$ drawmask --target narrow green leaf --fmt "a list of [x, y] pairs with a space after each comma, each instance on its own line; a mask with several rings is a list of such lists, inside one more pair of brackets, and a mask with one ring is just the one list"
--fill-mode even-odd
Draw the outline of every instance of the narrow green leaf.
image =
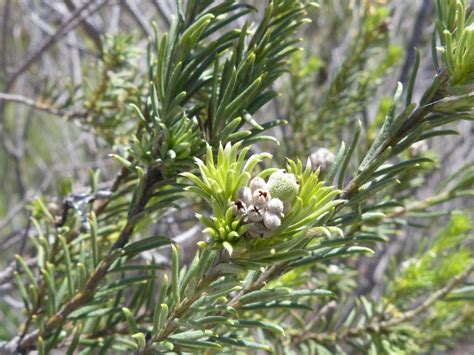
[[163, 303], [164, 304], [160, 304], [160, 310], [159, 315], [157, 319], [158, 320], [158, 324], [157, 331], [162, 330], [167, 320], [169, 312], [169, 308], [167, 304]]
[[302, 290], [297, 290], [293, 291], [290, 295], [291, 298], [294, 299], [302, 297], [325, 296], [329, 296], [333, 297], [336, 295], [331, 291], [323, 289], [304, 289]]
[[76, 332], [75, 332], [71, 342], [66, 352], [66, 355], [73, 355], [79, 343], [80, 338], [82, 333], [83, 327], [82, 323], [78, 323], [76, 327]]
[[129, 170], [129, 171], [134, 172], [134, 170], [132, 162], [116, 154], [110, 154], [110, 156], [114, 158], [116, 160], [123, 166]]
[[222, 245], [227, 252], [229, 256], [232, 256], [233, 251], [233, 247], [232, 246], [229, 242], [225, 241], [222, 244]]
[[154, 236], [137, 241], [129, 244], [123, 248], [123, 254], [129, 256], [130, 258], [145, 251], [164, 246], [169, 245], [173, 243], [171, 239], [161, 236]]
[[27, 265], [24, 260], [20, 255], [16, 254], [15, 257], [16, 260], [20, 265], [23, 270], [27, 276], [30, 282], [36, 289], [38, 288], [37, 283], [32, 271], [31, 270]]
[[199, 339], [204, 337], [208, 337], [214, 335], [213, 331], [207, 330], [191, 330], [193, 331], [188, 331], [180, 333], [174, 334], [168, 337], [168, 339], [172, 341], [175, 340], [194, 340]]
[[280, 309], [284, 309], [305, 310], [310, 311], [313, 309], [306, 304], [296, 303], [298, 302], [284, 301], [272, 301], [270, 302], [257, 302], [244, 305], [239, 308], [242, 310], [253, 310]]
[[219, 351], [223, 350], [223, 346], [219, 344], [214, 342], [209, 341], [197, 340], [185, 340], [181, 339], [179, 340], [174, 339], [173, 343], [181, 347], [193, 349], [195, 351], [203, 351], [209, 349], [214, 349]]
[[91, 246], [92, 251], [92, 255], [93, 267], [97, 267], [98, 263], [98, 255], [97, 234], [97, 220], [94, 212], [93, 210], [90, 214], [90, 222], [89, 220], [90, 226]]
[[356, 128], [350, 145], [349, 148], [345, 154], [341, 165], [338, 182], [338, 187], [341, 188], [343, 187], [345, 175], [347, 170], [347, 168], [352, 157], [359, 140], [362, 129], [362, 124], [360, 120], [358, 120], [356, 124]]
[[28, 293], [18, 272], [14, 271], [14, 277], [17, 285], [19, 289], [21, 296], [25, 306], [26, 310], [30, 310], [30, 306], [33, 307], [32, 301], [31, 301], [30, 297], [30, 293]]
[[294, 262], [291, 262], [289, 266], [292, 268], [298, 267], [311, 264], [315, 262], [335, 257], [352, 255], [357, 254], [374, 254], [373, 250], [369, 248], [358, 246], [351, 246], [349, 247], [335, 248], [333, 249], [314, 252], [312, 253], [313, 255], [306, 257]]
[[386, 138], [390, 136], [390, 134], [394, 134], [394, 130], [392, 128], [395, 118], [395, 111], [401, 98], [403, 90], [403, 85], [399, 82], [394, 96], [392, 104], [388, 112], [383, 125], [376, 137], [372, 145], [366, 155], [364, 159], [360, 165], [359, 170], [362, 171], [366, 169], [371, 163], [380, 153], [380, 149], [382, 148]]
[[420, 62], [420, 55], [419, 51], [416, 47], [415, 50], [415, 60], [410, 77], [409, 84], [407, 90], [406, 101], [406, 105], [407, 107], [410, 103], [411, 105], [413, 91], [419, 66]]
[[238, 347], [260, 350], [272, 351], [272, 350], [271, 346], [254, 342], [236, 338], [231, 337], [219, 336], [220, 337], [215, 337], [211, 338], [211, 339], [221, 343]]
[[72, 267], [70, 253], [65, 238], [61, 235], [58, 237], [64, 254], [66, 271], [66, 276], [68, 285], [69, 295], [71, 298], [74, 293], [74, 280], [72, 271]]
[[240, 297], [239, 302], [240, 304], [244, 304], [253, 302], [257, 301], [277, 299], [287, 296], [291, 293], [290, 289], [281, 287], [278, 288], [254, 291]]
[[135, 333], [131, 336], [136, 340], [138, 347], [139, 345], [139, 349], [144, 349], [146, 345], [146, 341], [145, 334], [141, 333], [143, 332], [138, 332], [136, 333]]
[[239, 320], [234, 322], [233, 327], [254, 328], [263, 329], [271, 331], [279, 335], [284, 336], [285, 336], [285, 332], [283, 328], [275, 324], [269, 322], [253, 320]]
[[100, 317], [111, 314], [121, 312], [121, 307], [106, 307], [102, 304], [98, 304], [96, 305], [84, 306], [73, 312], [67, 317], [72, 320], [76, 320], [84, 318], [89, 318]]
[[47, 287], [48, 310], [48, 314], [51, 315], [55, 313], [57, 309], [56, 308], [56, 304], [55, 300], [56, 290], [54, 279], [54, 275], [52, 275], [48, 269], [47, 267], [46, 269], [42, 269], [41, 272], [43, 279]]
[[194, 322], [200, 325], [213, 324], [219, 323], [231, 325], [235, 322], [233, 320], [223, 316], [207, 316], [195, 320]]
[[46, 345], [42, 336], [39, 336], [37, 340], [38, 352], [39, 355], [47, 355], [46, 346]]
[[173, 299], [175, 307], [177, 307], [180, 303], [179, 277], [180, 259], [180, 255], [179, 246], [172, 244], [172, 289]]
[[166, 297], [168, 288], [168, 278], [166, 274], [163, 274], [158, 300], [155, 305], [155, 308], [153, 314], [153, 334], [157, 333], [160, 329], [160, 320], [162, 305]]
[[330, 184], [331, 184], [339, 169], [343, 162], [343, 160], [345, 152], [345, 143], [341, 141], [341, 144], [334, 161], [332, 165], [325, 178], [326, 181]]

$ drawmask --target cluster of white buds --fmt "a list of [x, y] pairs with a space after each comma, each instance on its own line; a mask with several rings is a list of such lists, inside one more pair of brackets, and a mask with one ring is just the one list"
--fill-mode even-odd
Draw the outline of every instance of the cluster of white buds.
[[319, 166], [322, 172], [327, 171], [335, 159], [335, 155], [329, 149], [322, 147], [320, 148], [319, 148], [310, 155], [310, 159], [313, 167], [313, 169], [317, 169]]
[[261, 177], [256, 177], [251, 180], [249, 186], [242, 188], [239, 192], [239, 199], [234, 202], [234, 208], [236, 213], [241, 216], [244, 223], [253, 223], [248, 232], [252, 237], [267, 237], [281, 226], [281, 220], [289, 207], [289, 202], [296, 196], [299, 187], [297, 183], [294, 175], [278, 171], [270, 176], [268, 183]]

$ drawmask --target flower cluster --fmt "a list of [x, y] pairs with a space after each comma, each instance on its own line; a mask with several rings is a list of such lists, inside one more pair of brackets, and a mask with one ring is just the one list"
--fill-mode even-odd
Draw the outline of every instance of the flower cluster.
[[244, 223], [251, 223], [252, 225], [248, 232], [253, 237], [267, 237], [281, 226], [281, 220], [284, 216], [284, 212], [289, 212], [290, 204], [298, 192], [299, 188], [295, 175], [279, 171], [272, 174], [267, 183], [262, 177], [256, 177], [251, 180], [248, 187], [243, 187], [239, 192], [239, 199], [234, 202], [234, 210], [236, 214], [241, 216]]

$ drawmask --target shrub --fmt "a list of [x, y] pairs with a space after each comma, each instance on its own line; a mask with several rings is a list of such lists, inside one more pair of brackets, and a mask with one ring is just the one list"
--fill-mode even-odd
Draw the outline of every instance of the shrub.
[[[5, 291], [23, 302], [22, 313], [8, 313], [6, 304], [0, 306], [9, 325], [1, 332], [0, 352], [20, 352], [111, 353], [208, 352], [265, 350], [280, 353], [418, 353], [444, 350], [473, 329], [472, 287], [467, 282], [473, 271], [471, 223], [468, 212], [444, 210], [443, 202], [473, 197], [474, 169], [469, 163], [420, 200], [414, 193], [436, 167], [434, 152], [427, 150], [426, 140], [456, 133], [445, 126], [459, 120], [473, 120], [474, 50], [474, 20], [466, 0], [436, 0], [437, 18], [432, 39], [432, 55], [436, 72], [418, 100], [414, 99], [421, 54], [417, 53], [408, 82], [398, 84], [393, 97], [382, 97], [374, 122], [360, 122], [368, 103], [399, 62], [402, 50], [389, 41], [390, 6], [381, 1], [363, 1], [359, 26], [335, 76], [322, 80], [329, 69], [326, 43], [321, 43], [321, 57], [297, 47], [310, 16], [322, 16], [329, 8], [305, 1], [271, 0], [259, 10], [236, 1], [177, 1], [179, 5], [168, 32], [159, 34], [157, 27], [148, 47], [145, 76], [139, 77], [139, 53], [132, 36], [105, 37], [96, 87], [92, 82], [80, 98], [74, 91], [62, 108], [53, 105], [46, 110], [76, 120], [83, 130], [92, 130], [121, 168], [112, 185], [102, 190], [100, 169], [91, 173], [89, 190], [79, 194], [66, 185], [63, 203], [55, 208], [47, 197], [39, 197], [29, 203], [33, 257], [17, 256], [0, 276], [1, 285], [15, 284]], [[183, 216], [192, 210], [196, 217], [177, 224], [177, 230], [191, 229], [192, 247], [180, 245], [181, 237], [156, 226], [170, 224], [168, 215]], [[404, 227], [426, 220], [435, 227], [419, 226], [415, 247], [401, 254], [391, 248], [407, 238]], [[265, 105], [275, 102], [286, 109], [288, 122], [272, 117]], [[76, 105], [81, 106], [81, 115], [66, 114]], [[369, 272], [371, 285], [358, 284]], [[284, 94], [279, 99], [275, 86]], [[276, 129], [289, 123], [281, 133]]]

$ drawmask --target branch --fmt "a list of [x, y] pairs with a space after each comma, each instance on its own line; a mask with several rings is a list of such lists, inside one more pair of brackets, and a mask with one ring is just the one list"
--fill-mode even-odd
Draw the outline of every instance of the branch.
[[[18, 351], [26, 350], [35, 343], [40, 335], [46, 335], [51, 333], [54, 329], [63, 324], [69, 314], [81, 306], [93, 295], [95, 290], [99, 283], [106, 275], [110, 266], [121, 254], [119, 250], [115, 250], [115, 252], [111, 252], [98, 266], [95, 272], [90, 277], [85, 286], [83, 291], [79, 292], [65, 305], [63, 309], [51, 317], [46, 323], [42, 332], [38, 329], [24, 336], [16, 347]], [[15, 337], [12, 341], [16, 341]]]
[[161, 174], [160, 172], [149, 168], [146, 178], [145, 188], [141, 196], [138, 196], [130, 211], [126, 225], [122, 230], [117, 240], [113, 245], [107, 256], [100, 262], [96, 269], [90, 276], [85, 285], [84, 289], [78, 292], [66, 303], [62, 309], [48, 319], [43, 329], [33, 331], [20, 339], [15, 338], [10, 341], [15, 342], [18, 351], [22, 351], [27, 349], [35, 343], [39, 336], [46, 336], [52, 333], [55, 329], [63, 324], [71, 313], [86, 303], [93, 295], [100, 282], [105, 278], [111, 265], [122, 255], [120, 251], [123, 246], [128, 243], [130, 237], [133, 233], [135, 226], [134, 218], [141, 213], [152, 196], [153, 190], [157, 187], [159, 183], [168, 183]]
[[242, 289], [237, 295], [233, 297], [229, 303], [230, 307], [238, 308], [240, 305], [240, 298], [245, 295], [249, 293], [260, 289], [266, 286], [268, 282], [272, 280], [276, 277], [282, 274], [288, 263], [289, 262], [283, 262], [272, 266], [262, 273], [258, 279], [247, 287]]
[[143, 15], [137, 7], [136, 2], [127, 0], [124, 0], [123, 4], [135, 20], [139, 26], [148, 37], [152, 36], [153, 32], [149, 24], [149, 22]]
[[50, 105], [38, 99], [37, 100], [20, 95], [16, 94], [2, 93], [0, 91], [0, 101], [7, 101], [19, 103], [32, 107], [38, 110], [46, 112], [57, 116], [64, 117], [68, 119], [73, 118], [82, 118], [86, 116], [86, 112], [72, 112], [64, 111], [60, 109]]
[[448, 295], [452, 290], [464, 282], [470, 275], [474, 270], [474, 263], [471, 263], [464, 272], [459, 275], [455, 277], [444, 287], [440, 289], [434, 293], [429, 297], [421, 304], [417, 307], [411, 310], [404, 313], [400, 316], [387, 321], [380, 322], [380, 328], [385, 329], [389, 328], [414, 318], [418, 315], [424, 312], [438, 301], [442, 299]]
[[82, 6], [76, 9], [71, 15], [62, 25], [57, 32], [36, 49], [29, 53], [24, 61], [18, 65], [18, 66], [9, 77], [6, 86], [8, 92], [19, 76], [32, 64], [41, 57], [41, 55], [57, 42], [63, 38], [68, 33], [79, 25], [88, 17], [105, 5], [108, 0], [99, 0], [97, 1], [85, 2]]
[[175, 321], [183, 316], [200, 297], [203, 293], [206, 287], [214, 281], [221, 275], [219, 272], [219, 266], [221, 263], [221, 255], [213, 268], [200, 280], [193, 295], [187, 297], [178, 305], [167, 319], [166, 323], [162, 330], [154, 335], [147, 343], [142, 353], [144, 355], [153, 353], [152, 350], [152, 345], [154, 342], [158, 342], [165, 339], [172, 334], [179, 328]]
[[455, 277], [444, 287], [433, 293], [424, 301], [420, 305], [413, 309], [405, 312], [400, 316], [384, 321], [369, 323], [361, 327], [353, 328], [343, 328], [331, 333], [309, 334], [305, 339], [312, 339], [318, 342], [334, 342], [339, 340], [343, 340], [347, 338], [354, 338], [362, 336], [369, 333], [380, 333], [400, 324], [413, 319], [427, 310], [437, 302], [445, 297], [454, 289], [466, 280], [474, 270], [474, 263], [471, 263], [464, 272]]
[[[103, 51], [102, 43], [101, 38], [101, 34], [99, 30], [91, 23], [86, 19], [84, 19], [82, 23], [82, 26], [86, 34], [91, 38], [101, 55], [102, 55]], [[73, 1], [74, 0], [65, 0], [65, 3], [67, 7], [70, 11], [73, 11], [77, 9]]]

